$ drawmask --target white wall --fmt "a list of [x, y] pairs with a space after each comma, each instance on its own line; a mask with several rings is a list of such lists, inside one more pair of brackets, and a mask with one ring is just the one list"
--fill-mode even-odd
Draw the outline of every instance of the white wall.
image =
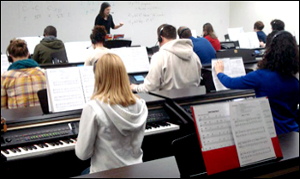
[[[268, 35], [271, 31], [271, 27], [270, 22], [275, 19], [281, 19], [285, 24], [285, 30], [286, 30], [299, 37], [299, 1], [259, 1], [249, 2], [239, 1], [241, 2], [232, 1], [230, 4], [230, 28], [239, 27], [244, 27], [244, 31], [247, 32], [253, 31], [254, 23], [260, 20], [265, 24], [265, 28], [262, 30]], [[293, 33], [296, 32], [296, 34]]]
[[[202, 34], [203, 24], [208, 22], [212, 23], [218, 36], [223, 40], [229, 25], [230, 7], [230, 1], [219, 2], [190, 1], [108, 1], [112, 6], [112, 13], [115, 24], [124, 23], [123, 27], [117, 30], [111, 30], [111, 34], [125, 34], [125, 38], [132, 38], [132, 45], [139, 45], [151, 47], [157, 42], [157, 29], [161, 24], [166, 23], [173, 25], [177, 28], [180, 26], [187, 26], [197, 31], [198, 36]], [[94, 22], [103, 1], [1, 1], [1, 51], [5, 53], [7, 47], [10, 40], [15, 37], [24, 37], [39, 36], [43, 35], [43, 31], [46, 26], [51, 25], [56, 26], [58, 33], [58, 38], [65, 42], [82, 41], [90, 41], [89, 36], [94, 25]]]

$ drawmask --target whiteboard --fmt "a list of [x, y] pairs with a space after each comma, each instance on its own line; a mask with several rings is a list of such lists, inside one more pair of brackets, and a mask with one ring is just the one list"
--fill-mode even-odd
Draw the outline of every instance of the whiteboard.
[[[227, 34], [227, 28], [229, 28], [230, 6], [230, 1], [218, 2], [208, 2], [202, 1], [198, 2], [176, 1], [108, 1], [111, 5], [112, 11], [111, 11], [115, 24], [124, 23], [124, 26], [116, 30], [111, 30], [111, 34], [125, 34], [125, 38], [130, 38], [132, 41], [132, 45], [138, 45], [150, 47], [154, 46], [157, 41], [157, 29], [162, 23], [167, 23], [179, 28], [179, 26], [186, 26], [191, 29], [195, 29], [197, 34], [201, 36], [204, 24], [208, 22], [212, 24], [220, 41], [224, 41], [224, 34]], [[1, 50], [4, 54], [10, 40], [15, 37], [31, 37], [42, 36], [46, 26], [51, 25], [57, 27], [57, 37], [64, 42], [89, 41], [89, 37], [94, 24], [95, 19], [99, 12], [102, 1], [1, 1]]]

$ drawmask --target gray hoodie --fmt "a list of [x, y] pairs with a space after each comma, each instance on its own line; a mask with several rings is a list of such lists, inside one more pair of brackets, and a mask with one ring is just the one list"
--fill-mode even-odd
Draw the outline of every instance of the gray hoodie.
[[91, 159], [91, 173], [93, 173], [134, 164], [142, 163], [143, 154], [141, 147], [144, 136], [145, 127], [148, 114], [148, 110], [145, 101], [138, 98], [136, 104], [131, 106], [125, 107], [118, 105], [110, 105], [101, 101], [95, 100], [90, 101], [84, 108], [82, 114], [80, 122], [79, 133], [75, 149], [77, 157], [83, 160]]
[[151, 61], [149, 73], [145, 79], [143, 84], [136, 86], [134, 90], [138, 92], [146, 92], [158, 90], [166, 90], [186, 88], [192, 86], [200, 86], [201, 70], [202, 65], [199, 58], [195, 52], [194, 54], [192, 41], [189, 39], [180, 39], [178, 40], [173, 40], [163, 45], [158, 52], [153, 55]]

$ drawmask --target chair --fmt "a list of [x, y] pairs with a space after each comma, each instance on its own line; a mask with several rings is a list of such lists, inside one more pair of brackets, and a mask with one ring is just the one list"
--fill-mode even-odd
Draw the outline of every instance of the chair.
[[52, 64], [57, 64], [68, 63], [67, 55], [65, 50], [60, 51], [51, 53], [51, 55], [50, 55], [52, 60]]

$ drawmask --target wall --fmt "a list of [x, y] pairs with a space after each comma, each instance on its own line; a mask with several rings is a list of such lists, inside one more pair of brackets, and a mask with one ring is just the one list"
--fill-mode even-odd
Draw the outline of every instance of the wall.
[[[112, 6], [112, 13], [115, 24], [124, 23], [123, 27], [117, 30], [111, 30], [111, 34], [125, 34], [125, 38], [132, 38], [132, 45], [139, 45], [153, 47], [157, 41], [157, 36], [156, 31], [159, 26], [164, 23], [168, 23], [173, 25], [177, 28], [182, 25], [187, 26], [197, 31], [198, 36], [202, 34], [202, 28], [203, 24], [208, 22], [212, 23], [218, 36], [223, 40], [229, 26], [230, 6], [230, 1], [218, 2], [207, 2], [203, 1], [199, 2], [175, 1], [171, 2], [163, 1], [108, 1]], [[58, 38], [65, 42], [82, 41], [90, 41], [89, 36], [93, 27], [95, 19], [100, 9], [101, 1], [1, 1], [1, 52], [5, 53], [7, 47], [10, 40], [15, 37], [22, 37], [39, 36], [43, 35], [43, 31], [46, 26], [51, 25], [56, 27], [58, 31]]]
[[253, 31], [253, 27], [255, 22], [259, 20], [265, 24], [264, 32], [268, 35], [271, 31], [271, 27], [270, 22], [275, 19], [279, 19], [285, 22], [286, 28], [284, 29], [299, 37], [299, 1], [269, 1], [239, 2], [231, 1], [230, 4], [230, 28], [239, 27], [244, 27], [244, 31], [247, 32]]

